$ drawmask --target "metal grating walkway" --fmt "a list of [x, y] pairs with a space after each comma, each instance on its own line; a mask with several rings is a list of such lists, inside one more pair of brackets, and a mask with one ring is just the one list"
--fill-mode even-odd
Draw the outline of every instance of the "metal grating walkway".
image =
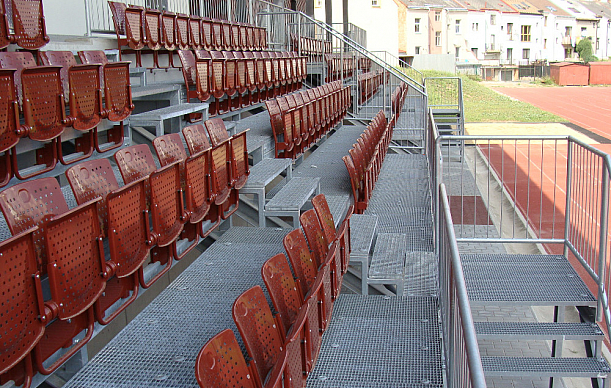
[[380, 296], [340, 295], [335, 304], [331, 323], [323, 338], [323, 345], [317, 364], [308, 378], [308, 387], [347, 388], [352, 387], [443, 387], [441, 354], [442, 354], [439, 328], [437, 299], [433, 297], [396, 297]]

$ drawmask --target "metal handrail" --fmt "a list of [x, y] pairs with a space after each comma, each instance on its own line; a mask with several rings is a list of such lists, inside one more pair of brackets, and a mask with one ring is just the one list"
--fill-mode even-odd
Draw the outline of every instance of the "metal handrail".
[[[492, 238], [458, 238], [458, 241], [469, 242], [557, 244], [563, 244], [565, 257], [572, 253], [596, 285], [598, 294], [597, 321], [605, 320], [607, 331], [611, 333], [611, 316], [608, 291], [611, 281], [611, 273], [607, 273], [607, 267], [611, 262], [608, 247], [611, 238], [608, 227], [609, 217], [611, 177], [611, 156], [589, 144], [571, 136], [507, 136], [503, 135], [489, 136], [462, 135], [458, 136], [437, 136], [434, 149], [441, 151], [443, 147], [451, 147], [450, 143], [473, 144], [480, 157], [485, 157], [481, 148], [495, 146], [499, 155], [505, 155], [504, 146], [511, 147], [516, 152], [519, 147], [525, 148], [528, 155], [523, 157], [530, 164], [538, 162], [531, 160], [531, 152], [544, 149], [545, 144], [554, 144], [555, 148], [551, 152], [557, 153], [559, 141], [563, 149], [566, 141], [566, 165], [558, 163], [557, 156], [554, 160], [554, 169], [561, 168], [562, 173], [566, 172], [566, 181], [556, 180], [554, 186], [565, 184], [560, 190], [566, 193], [564, 208], [564, 225], [563, 236], [555, 236], [553, 230], [550, 237], [542, 236], [543, 229], [535, 230], [533, 226], [529, 225], [530, 217], [527, 210], [521, 209], [515, 203], [513, 211], [521, 219], [513, 222], [521, 222], [526, 228], [528, 233], [519, 239], [514, 235]], [[511, 195], [507, 193], [506, 184], [489, 164], [487, 173], [493, 175], [506, 198]], [[430, 177], [435, 181], [435, 187], [442, 183], [443, 158], [436, 159], [439, 164], [435, 167], [438, 175]], [[527, 206], [539, 198], [528, 192]], [[504, 164], [513, 162], [508, 158], [500, 162], [503, 169], [512, 170]], [[529, 183], [538, 177], [529, 175], [525, 180]], [[553, 211], [560, 205], [554, 197]], [[539, 197], [543, 200], [543, 190], [539, 187]], [[517, 162], [514, 168], [518, 171]], [[543, 168], [540, 173], [543, 177]], [[538, 215], [541, 219], [543, 214]]]
[[[415, 82], [421, 85], [424, 85], [424, 79], [425, 77], [423, 73], [416, 69], [408, 63], [394, 55], [386, 51], [372, 51], [372, 53], [385, 62], [390, 63], [386, 58], [389, 58], [398, 64], [401, 69], [408, 69], [408, 71], [412, 72], [418, 75], [419, 81], [412, 77], [406, 74], [406, 75]], [[383, 60], [378, 53], [384, 56]]]
[[[466, 387], [485, 388], [486, 384], [469, 300], [456, 239], [445, 185], [442, 183], [438, 186], [440, 202], [439, 207], [441, 209], [439, 237], [440, 289], [441, 295], [442, 321], [446, 345], [444, 349], [448, 363], [447, 379], [449, 388], [459, 388]], [[466, 369], [468, 375], [463, 374]]]

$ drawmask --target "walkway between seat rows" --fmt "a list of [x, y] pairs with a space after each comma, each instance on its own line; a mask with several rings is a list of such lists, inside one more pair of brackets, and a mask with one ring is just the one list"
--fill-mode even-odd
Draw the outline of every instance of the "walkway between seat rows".
[[[281, 240], [290, 230], [277, 228], [232, 227], [201, 255], [83, 368], [64, 387], [195, 387], [194, 367], [196, 355], [207, 340], [223, 329], [230, 328], [239, 336], [231, 315], [231, 306], [238, 295], [255, 284], [264, 287], [260, 272], [263, 263], [273, 255], [284, 252]], [[416, 297], [394, 298], [379, 296], [342, 295], [337, 300], [330, 328], [324, 336], [321, 355], [307, 386], [345, 386], [382, 387], [418, 384], [441, 386], [441, 343], [438, 332], [437, 301], [435, 297]], [[350, 181], [341, 157], [346, 154], [364, 128], [359, 126], [343, 126], [325, 141], [295, 169], [293, 176], [320, 177], [322, 193], [345, 199], [345, 206], [334, 206], [336, 222], [342, 219], [349, 203]], [[414, 156], [396, 155], [406, 163], [401, 170], [410, 171]], [[381, 177], [376, 189], [391, 181]], [[349, 378], [341, 377], [348, 372]]]

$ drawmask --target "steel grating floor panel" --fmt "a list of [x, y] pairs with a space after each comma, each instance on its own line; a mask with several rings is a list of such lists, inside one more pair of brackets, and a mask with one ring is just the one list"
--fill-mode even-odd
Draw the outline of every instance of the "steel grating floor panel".
[[597, 324], [574, 322], [474, 322], [475, 328], [478, 338], [482, 339], [505, 338], [510, 336], [514, 339], [529, 338], [550, 339], [554, 338], [558, 339], [575, 340], [590, 339], [594, 340], [603, 338], [604, 334]]
[[378, 233], [373, 254], [371, 258], [368, 277], [372, 279], [401, 279], [404, 275], [404, 267], [407, 250], [407, 236], [402, 234], [390, 233]]
[[354, 214], [350, 219], [350, 223], [351, 231], [350, 229], [351, 252], [351, 256], [354, 255], [365, 256], [369, 255], [373, 242], [376, 231], [377, 223], [377, 217], [375, 216], [358, 214]]
[[[260, 274], [261, 267], [266, 260], [276, 254], [284, 251], [280, 241], [287, 231], [270, 228], [233, 228], [222, 237], [226, 240], [215, 243], [196, 260], [97, 355], [67, 383], [64, 387], [197, 387], [193, 367], [197, 354], [205, 342], [223, 329], [232, 328], [241, 342], [231, 315], [231, 306], [239, 294], [256, 284], [261, 285], [266, 293]], [[260, 238], [255, 239], [258, 231]]]
[[520, 357], [482, 357], [482, 365], [487, 376], [505, 376], [509, 375], [516, 376], [546, 376], [569, 377], [605, 377], [611, 370], [605, 359], [589, 358], [557, 358], [547, 357], [542, 358]]
[[408, 252], [406, 256], [404, 274], [404, 295], [437, 295], [438, 289], [438, 257], [432, 252], [422, 252], [417, 251], [413, 252]]
[[380, 296], [340, 295], [335, 305], [330, 326], [324, 335], [318, 362], [308, 378], [308, 387], [331, 387], [335, 388], [352, 387], [443, 387], [440, 332], [439, 328], [437, 299], [432, 297], [396, 297]]
[[467, 291], [472, 303], [484, 303], [544, 305], [596, 306], [596, 300], [585, 284], [568, 261], [561, 256], [547, 255], [464, 255], [462, 259]]

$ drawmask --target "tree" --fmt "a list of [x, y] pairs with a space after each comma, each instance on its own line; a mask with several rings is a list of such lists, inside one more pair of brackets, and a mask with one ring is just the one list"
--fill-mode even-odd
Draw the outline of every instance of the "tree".
[[590, 39], [581, 39], [576, 46], [576, 51], [579, 55], [579, 56], [586, 64], [590, 62], [596, 61], [599, 59], [593, 55], [592, 44]]

